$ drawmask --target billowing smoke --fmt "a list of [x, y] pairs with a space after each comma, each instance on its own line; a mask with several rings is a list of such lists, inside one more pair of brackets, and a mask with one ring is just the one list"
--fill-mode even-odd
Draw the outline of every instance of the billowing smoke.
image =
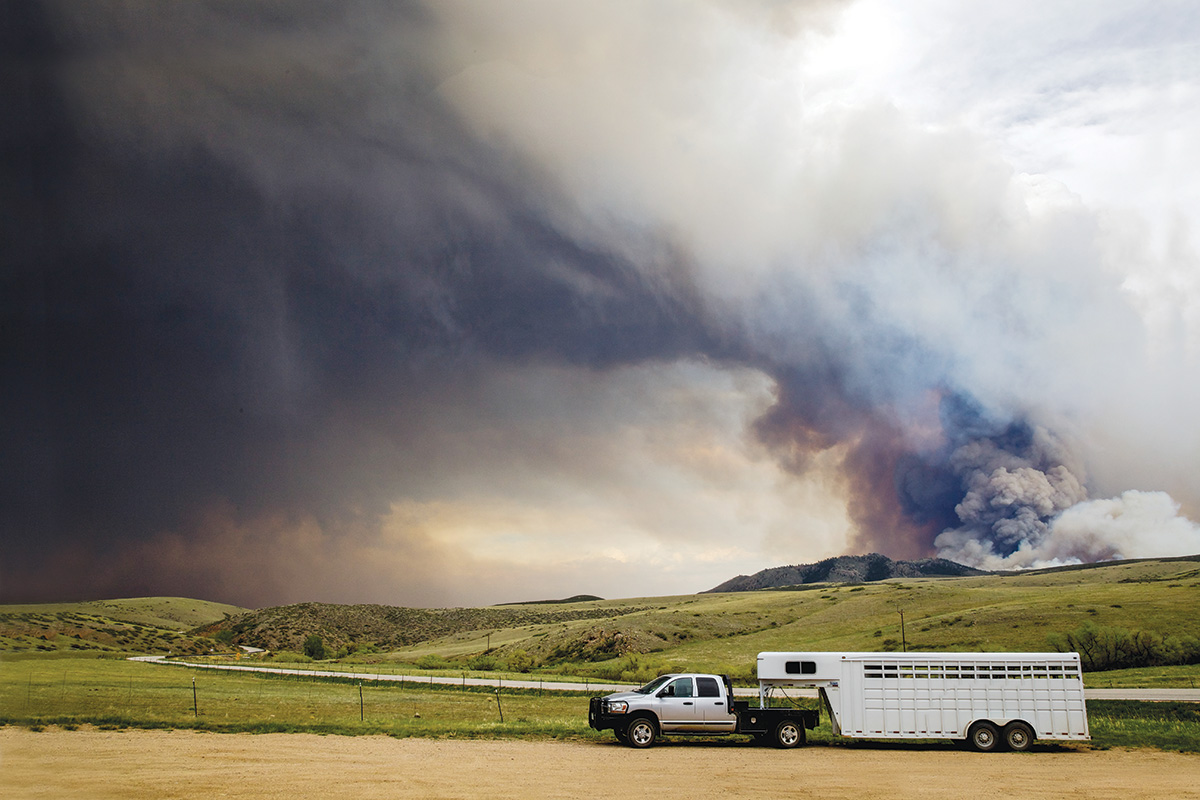
[[[1186, 191], [1169, 215], [1117, 206], [1074, 157], [1103, 126], [1077, 120], [1109, 119], [1119, 142], [1147, 118], [1128, 98], [1186, 115], [1199, 106], [1169, 73], [1146, 68], [1144, 90], [1087, 102], [1126, 61], [1159, 63], [1153, 32], [1114, 62], [1064, 64], [1047, 31], [1075, 31], [1078, 20], [1032, 3], [1015, 13], [1031, 46], [1020, 69], [974, 63], [977, 46], [929, 45], [938, 58], [904, 58], [902, 50], [938, 28], [874, 2], [380, 2], [46, 2], [23, 3], [0, 36], [9, 114], [0, 115], [0, 239], [6, 242], [0, 276], [0, 593], [13, 598], [192, 591], [251, 604], [306, 599], [492, 603], [526, 593], [532, 576], [568, 595], [602, 574], [601, 594], [696, 590], [760, 566], [874, 549], [896, 557], [942, 556], [994, 568], [1200, 551], [1195, 455], [1200, 451], [1200, 272]], [[1200, 172], [1165, 159], [1140, 161], [1148, 186]], [[1113, 3], [1089, 36], [1126, 28], [1141, 10]], [[1032, 82], [1005, 93], [999, 75]], [[911, 14], [951, 13], [916, 2]]]

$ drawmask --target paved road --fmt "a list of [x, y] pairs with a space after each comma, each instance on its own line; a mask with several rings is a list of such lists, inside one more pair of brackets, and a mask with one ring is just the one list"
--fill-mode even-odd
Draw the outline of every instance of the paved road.
[[[465, 677], [396, 675], [365, 672], [355, 672], [221, 664], [168, 660], [163, 656], [139, 656], [129, 660], [202, 669], [337, 678], [402, 683], [551, 690], [604, 693], [628, 690], [632, 686], [589, 682], [549, 682], [530, 680], [510, 680], [498, 678], [469, 678]], [[1200, 689], [1085, 689], [1085, 699], [1200, 702]], [[757, 697], [759, 690], [752, 688], [737, 688], [734, 695], [742, 697]], [[803, 697], [817, 697], [817, 690], [793, 690], [792, 695]]]

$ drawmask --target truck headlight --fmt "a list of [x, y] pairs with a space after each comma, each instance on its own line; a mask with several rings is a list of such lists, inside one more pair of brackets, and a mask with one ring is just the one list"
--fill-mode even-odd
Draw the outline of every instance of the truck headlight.
[[628, 708], [628, 703], [624, 701], [609, 701], [606, 705], [608, 713], [619, 714], [627, 713]]

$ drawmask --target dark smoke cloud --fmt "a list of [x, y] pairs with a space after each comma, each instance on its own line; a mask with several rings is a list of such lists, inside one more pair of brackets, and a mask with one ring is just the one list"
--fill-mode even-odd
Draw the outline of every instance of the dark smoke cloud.
[[[68, 554], [102, 554], [162, 531], [186, 528], [211, 502], [226, 502], [248, 517], [280, 509], [310, 513], [331, 525], [386, 510], [396, 479], [420, 468], [405, 455], [414, 422], [490, 360], [567, 362], [588, 368], [722, 351], [690, 304], [687, 285], [648, 285], [621, 255], [589, 248], [563, 236], [529, 208], [530, 187], [513, 182], [499, 154], [467, 133], [433, 95], [421, 71], [418, 41], [429, 32], [419, 7], [390, 4], [348, 4], [340, 14], [384, 21], [415, 49], [379, 73], [366, 55], [334, 71], [321, 44], [305, 49], [307, 37], [350, 22], [321, 7], [197, 3], [180, 19], [175, 8], [146, 7], [122, 21], [120, 5], [26, 7], [16, 21], [19, 114], [6, 133], [9, 240], [22, 243], [4, 265], [3, 471], [0, 490], [5, 549], [3, 586], [10, 597], [54, 597], [81, 579], [86, 591], [118, 591], [73, 574], [49, 578]], [[369, 119], [384, 90], [403, 95], [402, 114], [380, 125]], [[81, 101], [76, 94], [92, 68], [119, 79]], [[174, 112], [197, 118], [146, 142], [136, 141]], [[262, 171], [276, 171], [285, 188], [264, 184]], [[228, 58], [239, 59], [235, 75], [224, 75]], [[165, 590], [151, 579], [135, 588]], [[339, 94], [362, 94], [359, 106]]]
[[[309, 599], [457, 602], [452, 583], [518, 588], [502, 562], [454, 543], [531, 514], [503, 503], [516, 495], [579, 511], [563, 542], [594, 538], [582, 517], [606, 505], [572, 487], [617, 485], [641, 526], [613, 517], [625, 537], [683, 541], [665, 517], [686, 517], [687, 485], [651, 458], [620, 470], [610, 448], [628, 428], [681, 430], [652, 443], [703, 476], [714, 497], [735, 481], [722, 448], [694, 444], [689, 415], [740, 430], [718, 402], [695, 399], [706, 388], [752, 406], [765, 393], [752, 376], [766, 376], [774, 390], [748, 429], [794, 479], [830, 478], [846, 504], [846, 548], [912, 558], [937, 552], [972, 563], [1006, 566], [1145, 553], [1145, 537], [1112, 520], [1139, 507], [1175, 542], [1197, 535], [1168, 497], [1144, 493], [1090, 501], [1081, 458], [1054, 429], [1076, 402], [1059, 402], [1054, 336], [1078, 328], [1121, 342], [1137, 322], [1112, 289], [1093, 280], [1098, 221], [1075, 204], [1032, 219], [1025, 208], [1046, 200], [966, 136], [923, 132], [889, 109], [776, 112], [777, 68], [831, 24], [841, 2], [685, 5], [569, 7], [531, 3], [500, 10], [451, 3], [28, 3], [11, 13], [2, 44], [7, 114], [0, 121], [3, 263], [0, 273], [0, 538], [0, 596], [16, 600], [142, 593], [211, 595], [250, 604]], [[588, 571], [563, 556], [564, 594]], [[1029, 365], [1029, 395], [1012, 390], [1013, 364]], [[592, 570], [617, 580], [625, 553]]]

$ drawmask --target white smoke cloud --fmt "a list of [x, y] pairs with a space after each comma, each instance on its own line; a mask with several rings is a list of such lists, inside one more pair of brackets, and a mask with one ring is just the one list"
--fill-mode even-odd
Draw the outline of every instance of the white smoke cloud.
[[974, 536], [965, 528], [945, 532], [937, 540], [940, 554], [953, 560], [991, 570], [1027, 569], [1119, 559], [1163, 557], [1200, 552], [1200, 526], [1179, 514], [1179, 505], [1167, 493], [1129, 490], [1117, 497], [1083, 501], [1068, 507], [1048, 523], [1023, 527], [1015, 550], [1007, 554], [997, 552], [992, 539]]

